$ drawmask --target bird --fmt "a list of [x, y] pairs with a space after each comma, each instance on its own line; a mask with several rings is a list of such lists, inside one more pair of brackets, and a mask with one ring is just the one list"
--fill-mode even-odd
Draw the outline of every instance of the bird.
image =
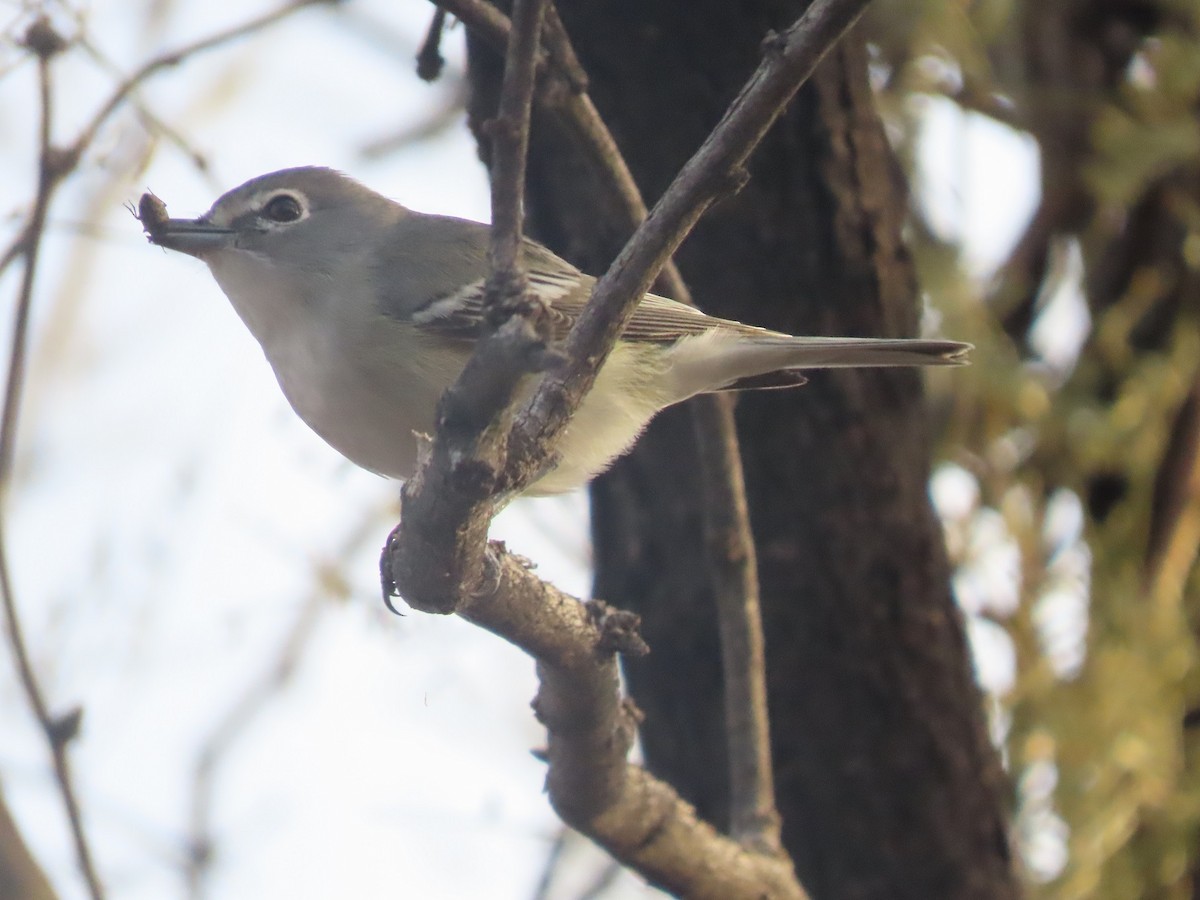
[[[150, 242], [202, 260], [263, 351], [290, 406], [315, 433], [355, 465], [387, 477], [408, 480], [417, 467], [420, 437], [435, 432], [437, 401], [462, 370], [485, 327], [484, 286], [488, 271], [489, 226], [475, 221], [413, 211], [334, 169], [308, 166], [281, 170], [256, 177], [222, 195], [207, 212], [195, 219], [170, 218], [162, 201], [147, 192], [137, 211]], [[963, 365], [971, 345], [951, 340], [853, 337], [798, 337], [714, 316], [667, 298], [645, 294], [559, 441], [556, 462], [522, 492], [529, 495], [560, 494], [585, 484], [627, 451], [658, 411], [699, 394], [802, 384], [806, 368]], [[563, 338], [586, 304], [596, 280], [527, 237], [519, 250], [530, 288], [547, 309], [554, 341]], [[540, 376], [530, 374], [520, 389], [528, 397]]]

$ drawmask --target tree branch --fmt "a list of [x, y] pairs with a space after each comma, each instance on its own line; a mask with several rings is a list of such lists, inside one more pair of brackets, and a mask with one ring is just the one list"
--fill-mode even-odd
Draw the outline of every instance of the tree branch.
[[497, 171], [492, 180], [493, 225], [489, 250], [489, 275], [485, 290], [488, 324], [495, 330], [480, 341], [462, 373], [438, 403], [437, 437], [413, 477], [403, 485], [401, 520], [386, 544], [380, 566], [386, 603], [398, 588], [412, 607], [428, 612], [450, 613], [480, 582], [488, 526], [500, 503], [510, 411], [522, 379], [546, 365], [545, 339], [539, 330], [545, 318], [541, 305], [530, 295], [520, 257], [525, 162], [538, 37], [545, 0], [518, 0], [513, 11], [518, 21], [508, 48], [500, 113], [488, 126], [495, 137]]
[[[703, 471], [704, 517], [709, 564], [722, 639], [726, 728], [731, 774], [731, 836], [762, 852], [781, 853], [779, 816], [775, 808], [766, 699], [764, 643], [759, 605], [756, 549], [753, 540], [731, 397], [724, 395], [696, 397], [690, 404]], [[646, 209], [627, 163], [589, 97], [564, 109], [588, 139], [586, 145], [593, 149], [593, 158], [607, 174], [618, 197], [632, 196], [635, 202], [625, 202], [626, 225], [632, 232], [645, 220]], [[547, 29], [556, 63], [578, 73], [567, 77], [586, 84], [586, 77], [554, 7]], [[658, 279], [668, 295], [681, 302], [695, 305], [676, 265], [669, 261]]]
[[[23, 257], [24, 267], [17, 298], [2, 412], [0, 416], [0, 504], [5, 500], [10, 483], [27, 354], [29, 319], [47, 211], [53, 192], [72, 164], [52, 147], [53, 92], [50, 61], [66, 44], [44, 16], [33, 21], [24, 38], [24, 45], [37, 55], [40, 99], [38, 183], [33, 208], [23, 233], [19, 257]], [[60, 715], [52, 715], [30, 661], [8, 567], [4, 517], [0, 513], [0, 594], [9, 638], [22, 688], [50, 749], [56, 782], [68, 819], [76, 859], [92, 900], [104, 897], [86, 836], [66, 748], [78, 732], [81, 713], [77, 708]]]
[[[824, 54], [865, 8], [866, 0], [819, 1], [781, 38], [768, 38], [766, 59], [710, 137], [685, 167], [595, 289], [591, 302], [567, 340], [568, 370], [544, 380], [522, 414], [510, 440], [510, 468], [529, 472], [522, 458], [541, 455], [553, 442], [588, 390], [621, 329], [662, 266], [714, 199], [744, 178], [741, 165]], [[704, 472], [706, 533], [721, 635], [727, 735], [731, 773], [732, 835], [766, 852], [780, 852], [779, 818], [775, 809], [766, 700], [764, 644], [759, 609], [757, 570], [730, 401], [720, 397], [701, 397], [692, 404]], [[629, 170], [623, 160], [609, 165], [619, 185]], [[676, 296], [688, 299], [677, 272], [671, 271]], [[614, 145], [598, 157], [621, 159]]]
[[[633, 708], [621, 704], [615, 652], [646, 652], [636, 633], [636, 618], [593, 604], [585, 607], [541, 582], [513, 557], [495, 548], [484, 558], [485, 538], [503, 458], [503, 421], [529, 355], [532, 316], [514, 315], [479, 345], [467, 367], [440, 403], [438, 433], [429, 456], [404, 488], [404, 514], [383, 555], [385, 594], [395, 583], [415, 608], [439, 612], [453, 611], [527, 650], [537, 659], [541, 688], [534, 706], [548, 731], [548, 790], [563, 820], [592, 835], [615, 855], [661, 885], [696, 896], [757, 897], [763, 884], [779, 882], [779, 896], [802, 896], [787, 861], [750, 854], [715, 833], [670, 788], [628, 765], [627, 756], [637, 727]], [[498, 120], [489, 129], [495, 138], [491, 267], [487, 290], [492, 313], [499, 314], [510, 300], [528, 308], [525, 278], [519, 264], [520, 214], [536, 38], [543, 0], [517, 0]], [[449, 553], [431, 564], [429, 553]], [[722, 877], [711, 877], [714, 860]]]
[[445, 64], [445, 59], [441, 56], [440, 45], [445, 23], [445, 10], [439, 7], [435, 12], [425, 38], [417, 55], [417, 74], [423, 81], [432, 82], [439, 77]]
[[[505, 330], [519, 320], [511, 317], [498, 334], [482, 341], [463, 374], [443, 400], [433, 450], [406, 486], [404, 515], [380, 560], [386, 594], [398, 587], [417, 609], [458, 613], [522, 647], [537, 659], [542, 685], [536, 707], [549, 732], [549, 791], [562, 818], [591, 835], [617, 856], [662, 885], [679, 890], [674, 865], [695, 876], [695, 848], [713, 840], [703, 859], [728, 858], [719, 873], [735, 871], [734, 858], [750, 858], [757, 867], [770, 865], [786, 886], [772, 896], [802, 896], [786, 859], [748, 853], [702, 824], [672, 790], [625, 762], [634, 724], [631, 711], [620, 704], [613, 650], [574, 600], [558, 594], [532, 576], [509, 555], [483, 544], [490, 514], [489, 492], [497, 487], [501, 452], [495, 445], [496, 425], [514, 394], [494, 386], [520, 376], [503, 354], [487, 365]], [[819, 0], [790, 30], [767, 41], [767, 58], [725, 116], [597, 286], [593, 300], [567, 339], [568, 370], [544, 379], [508, 440], [508, 472], [514, 486], [525, 485], [545, 464], [549, 448], [588, 389], [635, 304], [700, 215], [722, 192], [741, 184], [743, 162], [824, 53], [861, 12], [866, 0]], [[461, 406], [478, 416], [467, 429], [457, 427], [449, 412]], [[753, 804], [740, 818], [749, 831], [761, 831]], [[669, 834], [680, 843], [664, 860], [656, 852]], [[493, 32], [503, 32], [493, 13], [479, 11]], [[572, 636], [581, 643], [555, 654], [558, 642]], [[741, 896], [727, 884], [711, 896]], [[512, 90], [511, 66], [506, 66], [505, 95]], [[466, 390], [473, 381], [483, 392], [472, 399]], [[439, 498], [413, 508], [422, 496]], [[740, 649], [754, 656], [752, 643]], [[752, 895], [762, 896], [760, 880]]]
[[507, 53], [504, 80], [498, 117], [488, 124], [494, 144], [491, 179], [492, 225], [489, 258], [488, 302], [495, 307], [508, 299], [523, 300], [527, 285], [524, 269], [519, 260], [519, 252], [523, 237], [523, 202], [534, 78], [545, 0], [514, 0], [513, 25]]
[[[726, 394], [697, 397], [689, 404], [703, 466], [703, 507], [708, 561], [721, 634], [726, 729], [731, 775], [731, 836], [762, 852], [781, 853], [779, 816], [775, 808], [766, 695], [764, 642], [761, 623], [756, 550], [751, 529], [732, 401]], [[645, 220], [646, 208], [628, 165], [590, 99], [584, 94], [574, 103], [562, 104], [562, 115], [572, 121], [596, 164], [609, 178], [615, 195], [624, 198], [625, 226], [631, 233]], [[570, 83], [586, 87], [587, 78], [554, 6], [547, 15], [547, 41], [555, 64]], [[675, 263], [669, 262], [657, 280], [661, 290], [676, 300], [695, 305]]]
[[[731, 402], [726, 396], [696, 397], [690, 404], [699, 442], [709, 466], [704, 477], [704, 517], [710, 551], [708, 557], [722, 633], [727, 636], [723, 660], [731, 771], [733, 835], [760, 849], [779, 848], [779, 831], [770, 766], [769, 733], [755, 549], [749, 521]], [[550, 60], [542, 59], [537, 97], [556, 116], [581, 149], [608, 178], [625, 226], [631, 233], [645, 220], [647, 209], [627, 163], [585, 89], [588, 80], [554, 6], [546, 15], [545, 40]], [[506, 49], [511, 26], [490, 4], [458, 0], [436, 0], [501, 51]], [[666, 264], [658, 280], [662, 293], [692, 305], [691, 295], [673, 261]]]
[[637, 618], [596, 603], [584, 604], [536, 578], [525, 563], [494, 544], [487, 549], [488, 579], [475, 593], [463, 599], [459, 612], [464, 618], [513, 643], [537, 659], [541, 686], [534, 707], [547, 730], [548, 790], [552, 804], [564, 821], [596, 840], [617, 858], [657, 885], [677, 895], [700, 898], [804, 898], [787, 860], [752, 852], [719, 834], [668, 786], [626, 760], [636, 726], [637, 711], [620, 700], [615, 652], [637, 653], [642, 648], [635, 632]]

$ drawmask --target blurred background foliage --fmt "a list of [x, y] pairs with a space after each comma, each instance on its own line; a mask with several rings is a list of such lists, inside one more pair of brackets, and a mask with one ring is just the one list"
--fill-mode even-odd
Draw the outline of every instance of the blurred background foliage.
[[[1196, 326], [1200, 257], [1200, 4], [1186, 0], [988, 0], [950, 3], [898, 0], [874, 4], [868, 20], [881, 107], [914, 187], [912, 246], [931, 305], [944, 319], [944, 332], [977, 344], [976, 365], [939, 398], [946, 425], [934, 494], [958, 498], [942, 505], [963, 604], [975, 633], [987, 628], [1011, 657], [1011, 677], [999, 679], [992, 722], [1014, 782], [1014, 821], [1032, 897], [1200, 897], [1197, 875], [1200, 786], [1197, 769], [1196, 556], [1200, 533], [1200, 338]], [[984, 271], [973, 270], [959, 234], [929, 214], [918, 156], [931, 109], [948, 106], [963, 129], [982, 118], [1034, 140], [1040, 165], [1040, 198], [1008, 257]], [[1000, 166], [988, 177], [1016, 187], [1017, 174]]]

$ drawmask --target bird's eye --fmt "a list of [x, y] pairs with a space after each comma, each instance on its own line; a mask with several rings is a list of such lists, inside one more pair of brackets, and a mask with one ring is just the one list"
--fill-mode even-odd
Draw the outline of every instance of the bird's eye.
[[272, 221], [280, 223], [289, 223], [295, 221], [301, 217], [303, 210], [299, 201], [290, 194], [279, 194], [271, 199], [263, 208], [264, 215]]

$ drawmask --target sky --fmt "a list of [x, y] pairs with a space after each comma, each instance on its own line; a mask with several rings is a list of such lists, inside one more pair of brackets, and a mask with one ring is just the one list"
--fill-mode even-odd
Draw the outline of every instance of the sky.
[[[257, 174], [295, 165], [331, 165], [417, 210], [488, 219], [487, 184], [464, 124], [377, 158], [362, 151], [380, 139], [419, 127], [444, 106], [453, 87], [418, 81], [412, 59], [430, 17], [430, 5], [414, 0], [355, 0], [334, 15], [319, 8], [159, 75], [138, 94], [144, 109], [183, 140], [168, 140], [130, 109], [113, 118], [52, 207], [35, 298], [31, 364], [21, 421], [15, 482], [6, 500], [9, 562], [34, 665], [55, 710], [81, 705], [85, 719], [71, 751], [90, 840], [111, 897], [126, 899], [186, 896], [181, 864], [198, 795], [197, 763], [237, 710], [257, 696], [266, 698], [224, 748], [212, 773], [210, 897], [532, 897], [560, 828], [542, 793], [543, 767], [530, 753], [544, 738], [528, 707], [536, 689], [532, 662], [517, 650], [457, 619], [387, 613], [378, 597], [377, 553], [396, 516], [397, 485], [356, 469], [309, 432], [287, 407], [259, 350], [200, 262], [149, 246], [124, 205], [151, 188], [177, 217], [200, 214], [224, 191]], [[948, 235], [960, 235], [981, 278], [1004, 253], [1036, 202], [1036, 154], [1027, 138], [936, 104], [929, 109], [923, 154], [933, 203]], [[152, 55], [248, 19], [270, 3], [94, 1], [87, 6], [87, 42], [58, 59], [55, 135], [67, 142], [113, 90], [117, 77]], [[6, 654], [0, 654], [0, 780], [22, 830], [64, 899], [83, 896], [45, 750]], [[541, 575], [581, 597], [589, 590], [586, 499], [581, 495], [513, 504], [491, 533], [537, 561]], [[7, 43], [0, 50], [0, 154], [0, 238], [7, 245], [32, 195], [37, 88], [32, 63]], [[1001, 640], [972, 633], [995, 648], [979, 655], [980, 680], [997, 691], [1012, 677]], [[574, 845], [570, 887], [551, 896], [573, 896], [604, 858]], [[960, 506], [969, 486], [945, 469], [933, 489], [940, 508]], [[10, 39], [30, 20], [22, 5], [4, 3], [0, 18]], [[654, 892], [626, 873], [605, 897], [650, 897]], [[462, 69], [461, 29], [443, 41], [451, 69]], [[985, 593], [1000, 589], [1010, 559], [979, 578]], [[0, 278], [0, 299], [17, 296], [15, 267]], [[282, 658], [294, 662], [285, 680], [275, 678]], [[1005, 185], [993, 176], [998, 165], [1015, 174]], [[189, 159], [195, 151], [211, 163], [203, 173]], [[56, 21], [70, 33], [75, 27], [56, 5]]]

